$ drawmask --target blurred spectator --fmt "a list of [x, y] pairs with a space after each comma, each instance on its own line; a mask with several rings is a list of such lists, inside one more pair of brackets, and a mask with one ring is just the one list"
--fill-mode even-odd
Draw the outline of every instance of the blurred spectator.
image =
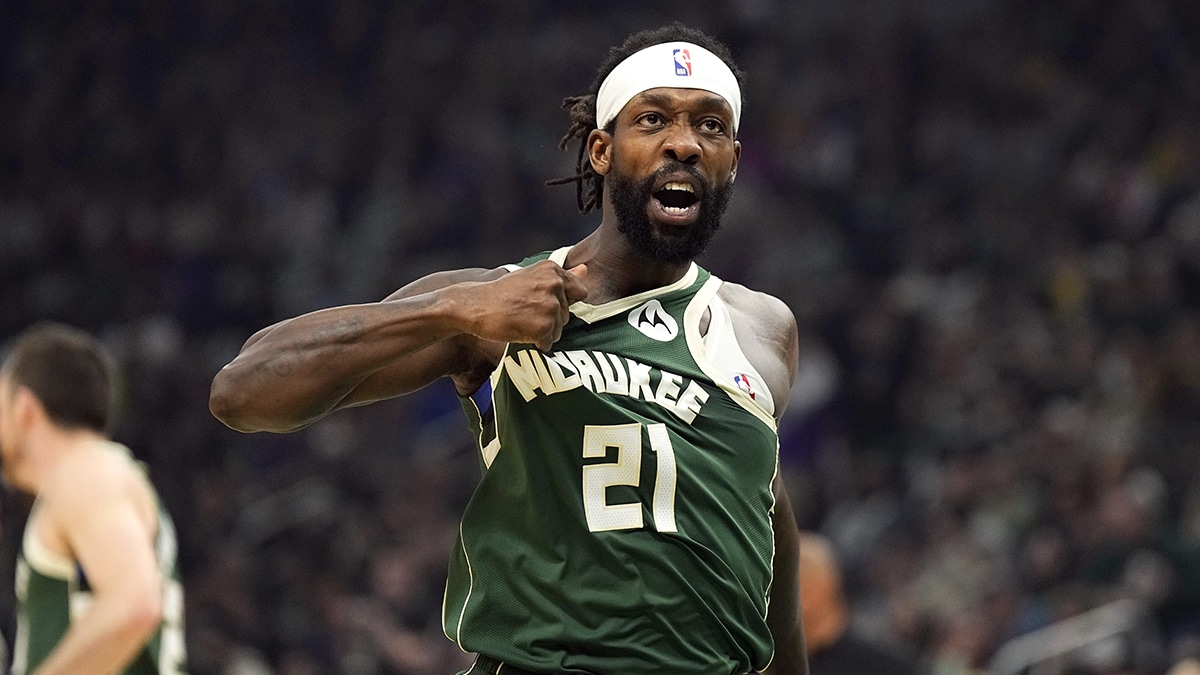
[[842, 590], [841, 575], [831, 547], [824, 537], [811, 533], [804, 533], [801, 538], [800, 567], [800, 583], [803, 620], [809, 653], [809, 664], [812, 675], [858, 675], [864, 673], [879, 675], [916, 675], [915, 666], [884, 646], [863, 638], [852, 628]]
[[1200, 675], [1200, 661], [1193, 659], [1185, 659], [1174, 665], [1167, 673], [1167, 675]]

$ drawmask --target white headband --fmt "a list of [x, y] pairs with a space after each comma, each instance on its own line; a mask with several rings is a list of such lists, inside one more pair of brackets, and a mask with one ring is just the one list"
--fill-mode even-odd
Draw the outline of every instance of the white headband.
[[729, 104], [733, 113], [733, 131], [737, 132], [741, 110], [740, 90], [736, 78], [730, 68], [717, 56], [703, 47], [687, 42], [670, 42], [655, 45], [634, 53], [616, 66], [604, 80], [599, 89], [596, 100], [598, 128], [604, 129], [633, 97], [644, 91], [658, 87], [699, 89], [709, 91], [723, 97]]

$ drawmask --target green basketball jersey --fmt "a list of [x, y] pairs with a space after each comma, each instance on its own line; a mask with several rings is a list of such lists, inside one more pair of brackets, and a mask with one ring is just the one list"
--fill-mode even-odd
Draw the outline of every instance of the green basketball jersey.
[[[778, 439], [773, 417], [753, 399], [750, 375], [733, 375], [706, 347], [700, 324], [722, 281], [693, 264], [686, 276], [672, 285], [602, 305], [575, 304], [561, 338], [547, 354], [528, 344], [510, 344], [491, 378], [490, 400], [462, 399], [478, 438], [485, 471], [465, 511], [450, 565], [443, 612], [444, 631], [461, 647], [531, 671], [634, 675], [743, 673], [767, 667], [774, 647], [765, 619], [772, 574], [772, 481], [777, 469]], [[559, 249], [551, 257], [561, 265], [567, 249]]]
[[[18, 624], [12, 671], [13, 675], [23, 675], [36, 670], [59, 642], [74, 620], [86, 612], [92, 600], [85, 572], [78, 563], [49, 550], [36, 538], [33, 527], [39, 506], [36, 501], [27, 523], [17, 566], [16, 589], [18, 604]], [[183, 625], [183, 591], [176, 566], [177, 539], [172, 520], [159, 502], [159, 525], [155, 543], [157, 558], [164, 581], [163, 596], [163, 623], [134, 660], [123, 672], [128, 675], [176, 675], [185, 672], [185, 648]], [[129, 450], [113, 443], [114, 449], [127, 455]]]

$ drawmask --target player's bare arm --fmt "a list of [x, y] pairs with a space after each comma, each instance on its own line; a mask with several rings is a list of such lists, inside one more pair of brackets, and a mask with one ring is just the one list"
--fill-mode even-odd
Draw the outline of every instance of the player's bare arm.
[[[793, 314], [783, 302], [772, 296], [727, 282], [722, 285], [721, 295], [734, 317], [735, 333], [748, 358], [765, 380], [775, 403], [775, 418], [780, 419], [786, 407], [798, 366], [798, 330]], [[798, 588], [799, 534], [789, 498], [782, 477], [776, 476], [773, 486], [775, 497], [774, 519], [775, 555], [773, 559], [773, 579], [767, 620], [776, 645], [775, 657], [768, 672], [772, 675], [808, 675], [808, 670]]]
[[802, 620], [798, 575], [800, 536], [792, 507], [781, 476], [776, 476], [773, 486], [775, 496], [774, 519], [775, 554], [773, 560], [773, 576], [767, 620], [775, 643], [775, 656], [768, 671], [769, 675], [808, 675], [807, 652]]
[[79, 453], [62, 462], [41, 492], [42, 516], [35, 524], [35, 534], [50, 551], [79, 562], [92, 589], [92, 606], [78, 621], [74, 622], [49, 656], [36, 671], [36, 675], [107, 673], [118, 672], [136, 655], [159, 625], [162, 617], [162, 581], [153, 547], [157, 525], [157, 508], [148, 484], [130, 463], [105, 451]]
[[516, 271], [473, 269], [439, 273], [421, 279], [397, 291], [382, 302], [323, 309], [275, 324], [252, 336], [235, 359], [215, 376], [210, 395], [210, 407], [215, 417], [236, 430], [286, 432], [302, 428], [337, 409], [401, 395], [418, 389], [443, 376], [453, 376], [460, 391], [468, 393], [479, 386], [488, 361], [494, 366], [504, 342], [529, 342], [547, 350], [559, 336], [569, 316], [568, 305], [588, 295], [581, 278], [584, 268], [568, 271], [553, 263], [541, 262]]

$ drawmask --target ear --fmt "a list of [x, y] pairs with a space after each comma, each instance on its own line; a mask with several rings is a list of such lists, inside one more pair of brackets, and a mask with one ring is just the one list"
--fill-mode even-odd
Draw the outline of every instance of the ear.
[[740, 141], [734, 140], [734, 151], [729, 182], [734, 183], [736, 178], [738, 165], [740, 159], [741, 147]]
[[587, 139], [588, 155], [591, 166], [599, 175], [606, 175], [611, 168], [612, 144], [612, 135], [601, 129], [592, 130]]
[[40, 401], [30, 388], [19, 385], [13, 393], [12, 408], [15, 422], [20, 428], [27, 429], [34, 425], [38, 420], [46, 417], [45, 410]]

